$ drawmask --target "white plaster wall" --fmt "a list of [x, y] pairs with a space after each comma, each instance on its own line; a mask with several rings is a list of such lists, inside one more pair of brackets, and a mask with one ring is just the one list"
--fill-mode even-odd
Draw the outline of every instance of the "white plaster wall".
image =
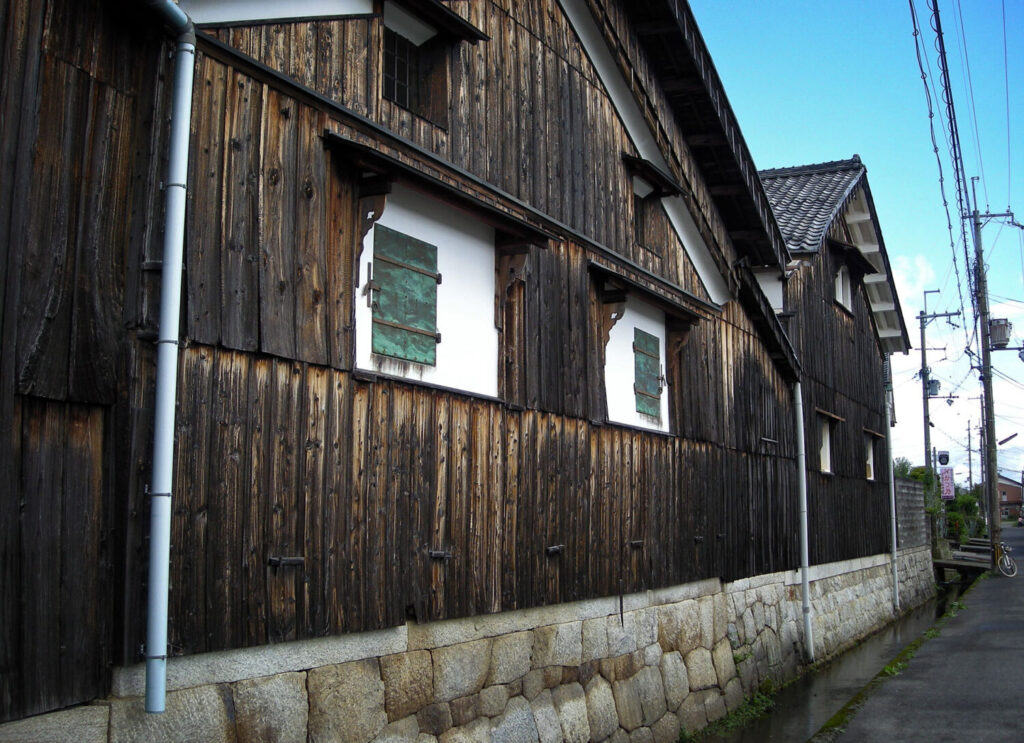
[[776, 313], [784, 311], [784, 291], [785, 285], [778, 270], [761, 270], [755, 269], [754, 274], [762, 291]]
[[662, 311], [630, 294], [627, 300], [623, 316], [612, 327], [606, 349], [605, 378], [608, 417], [611, 421], [659, 431], [669, 431], [669, 420], [668, 403], [669, 388], [665, 386], [662, 391], [660, 421], [637, 412], [634, 389], [635, 375], [635, 363], [633, 347], [635, 327], [658, 337], [662, 371], [666, 364], [665, 328], [665, 317]]
[[372, 313], [363, 294], [367, 277], [367, 265], [373, 262], [374, 228], [367, 233], [358, 263], [359, 270], [356, 300], [356, 367], [486, 395], [497, 397], [498, 332], [494, 325], [494, 296], [495, 256], [493, 228], [448, 205], [407, 187], [396, 184], [378, 223], [436, 245], [438, 269], [443, 281], [437, 288], [437, 327], [443, 340], [436, 347], [436, 366], [416, 364], [371, 353]]

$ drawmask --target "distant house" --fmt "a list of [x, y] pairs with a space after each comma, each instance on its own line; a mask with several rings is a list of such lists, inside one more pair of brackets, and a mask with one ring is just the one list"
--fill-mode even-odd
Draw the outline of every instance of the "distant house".
[[1001, 513], [1004, 518], [1016, 519], [1021, 514], [1022, 504], [1022, 487], [1021, 482], [1004, 475], [1000, 474], [998, 480], [998, 496]]
[[[47, 712], [62, 710], [105, 740], [216, 739], [487, 740], [491, 731], [543, 727], [554, 738], [617, 740], [643, 726], [665, 741], [723, 716], [768, 679], [781, 681], [891, 619], [897, 598], [917, 603], [933, 590], [928, 545], [890, 543], [884, 359], [907, 345], [862, 165], [808, 174], [811, 197], [787, 200], [776, 193], [800, 173], [759, 176], [687, 3], [613, 0], [341, 0], [332, 3], [8, 0], [2, 43], [0, 225], [0, 722], [42, 726], [20, 737], [46, 740]], [[810, 527], [811, 564], [801, 564], [801, 523]], [[189, 170], [168, 175], [169, 151]]]

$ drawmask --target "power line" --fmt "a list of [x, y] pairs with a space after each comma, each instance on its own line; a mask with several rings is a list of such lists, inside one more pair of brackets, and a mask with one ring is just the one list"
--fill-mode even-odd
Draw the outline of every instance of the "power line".
[[[947, 219], [947, 230], [949, 234], [953, 268], [956, 275], [958, 296], [961, 312], [966, 319], [965, 305], [962, 288], [963, 284], [957, 259], [957, 240], [955, 236], [949, 202], [946, 193], [943, 165], [935, 129], [935, 112], [933, 106], [933, 92], [929, 85], [932, 80], [930, 60], [927, 53], [923, 51], [920, 26], [914, 0], [908, 0], [912, 22], [916, 56], [923, 85], [928, 113], [930, 135], [937, 166], [940, 192]], [[959, 170], [955, 168], [956, 175], [958, 203], [962, 214], [962, 207]], [[945, 119], [940, 118], [940, 125], [943, 130], [943, 134], [947, 135]], [[967, 345], [971, 346], [971, 337], [966, 331], [966, 322], [964, 328]], [[964, 241], [966, 256], [966, 236], [961, 223], [961, 234]], [[938, 93], [934, 92], [934, 98], [938, 99]], [[970, 266], [969, 259], [965, 265]], [[1024, 252], [1021, 259], [1024, 261]], [[955, 124], [955, 119], [950, 120]]]
[[960, 0], [956, 0], [955, 5], [958, 22], [960, 47], [965, 73], [965, 82], [967, 94], [969, 117], [974, 131], [975, 149], [978, 160], [978, 164], [987, 210], [989, 201], [981, 148], [980, 135], [978, 127], [977, 111], [973, 87], [973, 82], [967, 46], [967, 39], [964, 26], [963, 15]]
[[1012, 169], [1011, 146], [1011, 128], [1009, 87], [1009, 83], [1008, 79], [1009, 73], [1006, 28], [1006, 15], [1005, 0], [1001, 2], [1002, 14], [1003, 42], [1004, 70], [1004, 82], [1006, 106], [1006, 117], [1007, 121], [1006, 125], [1007, 141], [1007, 175], [1008, 179], [1007, 202], [1007, 211], [1012, 211], [1009, 206], [1012, 202]]

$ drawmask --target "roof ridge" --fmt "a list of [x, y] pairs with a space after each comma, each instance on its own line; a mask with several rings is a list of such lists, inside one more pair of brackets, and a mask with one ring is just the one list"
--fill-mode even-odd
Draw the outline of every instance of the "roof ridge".
[[821, 163], [759, 170], [758, 174], [761, 179], [787, 176], [851, 170], [865, 168], [859, 156], [855, 154], [852, 158], [844, 160], [838, 160]]

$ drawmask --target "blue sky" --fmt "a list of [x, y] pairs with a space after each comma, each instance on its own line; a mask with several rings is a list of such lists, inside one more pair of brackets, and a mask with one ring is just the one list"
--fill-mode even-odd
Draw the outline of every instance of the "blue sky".
[[[690, 0], [692, 8], [758, 169], [815, 163], [862, 156], [914, 349], [908, 356], [893, 356], [898, 425], [894, 428], [894, 455], [924, 462], [921, 383], [915, 376], [921, 367], [919, 321], [924, 289], [941, 291], [928, 296], [928, 313], [960, 311], [959, 271], [967, 313], [971, 313], [953, 176], [943, 125], [945, 118], [941, 102], [933, 97], [934, 122], [956, 239], [954, 263], [929, 125], [928, 106], [917, 58], [909, 3], [893, 1], [829, 2], [802, 0]], [[1024, 223], [1024, 34], [1024, 2], [1005, 0], [1007, 63], [1004, 67], [1003, 4], [1000, 0], [941, 0], [939, 5], [967, 177], [979, 176], [978, 199], [981, 211], [1004, 212], [1009, 206]], [[968, 480], [967, 429], [977, 449], [981, 383], [964, 352], [967, 340], [963, 321], [933, 320], [927, 327], [928, 362], [945, 395], [956, 395], [951, 406], [941, 399], [930, 402], [933, 446], [950, 451], [958, 483]], [[982, 229], [994, 317], [1008, 317], [1014, 324], [1012, 345], [1021, 345], [1024, 327], [1024, 231], [993, 222]], [[997, 440], [1019, 432], [1019, 436], [1000, 448], [999, 470], [1017, 480], [1024, 465], [1024, 364], [1012, 350], [994, 353]], [[938, 90], [939, 80], [931, 13], [926, 0], [915, 0], [929, 85]], [[976, 483], [980, 464], [975, 451], [972, 472]]]

